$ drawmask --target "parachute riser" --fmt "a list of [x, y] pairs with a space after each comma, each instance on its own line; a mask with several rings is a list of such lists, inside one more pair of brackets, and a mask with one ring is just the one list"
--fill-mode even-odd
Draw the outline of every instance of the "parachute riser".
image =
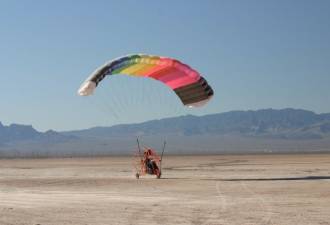
[[141, 160], [143, 160], [142, 156], [141, 151], [139, 140], [137, 137], [137, 143], [139, 152], [139, 156]]
[[162, 170], [162, 160], [164, 152], [166, 145], [166, 141], [164, 141], [163, 147], [160, 160], [160, 170]]

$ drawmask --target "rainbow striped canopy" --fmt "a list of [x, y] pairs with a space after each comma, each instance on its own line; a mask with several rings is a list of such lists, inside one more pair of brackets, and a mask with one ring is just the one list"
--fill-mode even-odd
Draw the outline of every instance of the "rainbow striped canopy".
[[157, 80], [163, 83], [175, 91], [175, 92], [185, 106], [200, 106], [205, 104], [210, 100], [213, 95], [213, 91], [206, 81], [197, 71], [175, 59], [164, 57], [150, 55], [134, 54], [118, 58], [107, 63], [100, 67], [92, 73], [82, 85], [78, 91], [78, 94], [84, 96], [91, 95], [98, 84], [100, 82], [108, 75], [123, 74], [138, 77], [149, 77]]

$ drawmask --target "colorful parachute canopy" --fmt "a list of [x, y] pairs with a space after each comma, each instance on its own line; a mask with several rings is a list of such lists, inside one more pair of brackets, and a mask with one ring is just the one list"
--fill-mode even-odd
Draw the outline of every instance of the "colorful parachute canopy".
[[207, 103], [213, 95], [213, 91], [204, 78], [196, 71], [187, 65], [177, 60], [165, 57], [137, 54], [117, 58], [100, 67], [89, 76], [87, 80], [83, 83], [78, 91], [78, 94], [84, 96], [91, 95], [98, 84], [100, 82], [108, 75], [123, 74], [138, 77], [149, 77], [162, 82], [173, 90], [181, 100], [183, 104], [190, 107], [195, 106], [201, 106]]

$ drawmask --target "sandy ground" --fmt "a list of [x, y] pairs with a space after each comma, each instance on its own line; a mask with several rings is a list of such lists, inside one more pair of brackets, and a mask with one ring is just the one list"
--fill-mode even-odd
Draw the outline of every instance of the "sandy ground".
[[330, 154], [311, 155], [261, 155], [239, 156], [168, 156], [164, 158], [163, 180], [149, 176], [136, 180], [132, 172], [132, 160], [128, 157], [90, 158], [68, 159], [50, 159], [0, 160], [0, 225], [18, 224], [35, 225], [61, 225], [74, 224], [78, 225], [133, 224], [190, 224], [194, 225], [227, 224], [271, 224], [275, 225], [296, 224], [330, 224]]

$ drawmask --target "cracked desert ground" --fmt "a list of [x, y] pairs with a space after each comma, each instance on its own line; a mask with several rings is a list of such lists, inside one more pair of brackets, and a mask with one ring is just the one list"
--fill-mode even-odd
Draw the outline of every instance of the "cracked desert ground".
[[163, 179], [156, 179], [150, 175], [137, 180], [132, 173], [132, 157], [76, 158], [56, 159], [0, 159], [0, 225], [61, 225], [150, 224], [191, 224], [195, 225], [226, 224], [249, 225], [260, 224], [287, 225], [330, 224], [330, 154], [289, 154], [287, 155], [224, 155], [202, 156], [165, 156], [163, 160]]

